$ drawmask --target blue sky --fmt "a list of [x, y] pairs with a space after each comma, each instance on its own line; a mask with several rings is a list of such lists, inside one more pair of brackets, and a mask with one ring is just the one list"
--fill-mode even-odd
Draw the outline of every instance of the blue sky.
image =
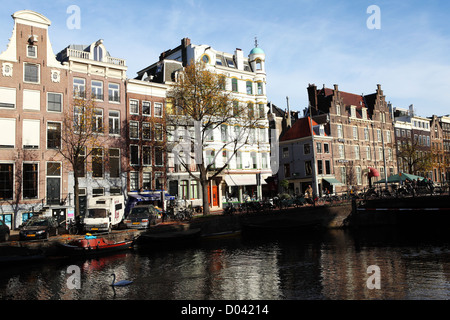
[[[50, 37], [55, 53], [72, 44], [89, 44], [99, 39], [104, 39], [104, 43], [112, 56], [128, 60], [128, 77], [134, 78], [137, 71], [156, 61], [162, 51], [179, 46], [181, 38], [188, 37], [195, 44], [207, 44], [220, 51], [231, 52], [240, 47], [247, 55], [254, 46], [254, 37], [258, 38], [259, 46], [266, 52], [267, 86], [267, 98], [280, 108], [285, 108], [287, 95], [292, 109], [301, 110], [307, 106], [307, 86], [311, 83], [332, 88], [337, 83], [340, 90], [360, 94], [369, 94], [375, 92], [377, 84], [381, 85], [387, 100], [392, 102], [395, 107], [407, 108], [410, 104], [414, 104], [417, 114], [423, 116], [450, 114], [450, 23], [448, 17], [450, 10], [450, 1], [357, 0], [277, 0], [231, 0], [227, 1], [207, 0], [142, 0], [78, 1], [72, 0], [34, 1], [2, 1], [2, 13], [0, 17], [0, 52], [5, 50], [13, 28], [11, 14], [19, 10], [29, 9], [41, 13], [51, 20]], [[66, 9], [72, 5], [78, 5], [81, 11], [81, 29], [68, 29], [66, 22], [70, 16]], [[366, 23], [372, 14], [366, 11], [371, 4], [380, 7], [380, 29], [369, 29]]]

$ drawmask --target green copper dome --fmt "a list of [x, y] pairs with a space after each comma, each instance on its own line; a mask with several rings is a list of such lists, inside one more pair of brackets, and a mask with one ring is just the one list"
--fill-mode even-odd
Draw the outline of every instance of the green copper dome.
[[263, 50], [261, 48], [257, 47], [256, 47], [252, 49], [250, 53], [251, 55], [254, 54], [265, 54]]

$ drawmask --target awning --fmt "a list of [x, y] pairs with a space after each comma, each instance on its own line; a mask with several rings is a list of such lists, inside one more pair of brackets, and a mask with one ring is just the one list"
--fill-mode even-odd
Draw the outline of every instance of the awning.
[[344, 185], [344, 184], [337, 180], [337, 179], [329, 177], [325, 178], [322, 179], [324, 180], [331, 184], [332, 185], [334, 185], [339, 186]]
[[369, 168], [368, 177], [379, 177], [380, 175], [379, 171], [377, 169], [370, 167]]
[[240, 186], [253, 185], [257, 185], [256, 174], [250, 174], [248, 175], [229, 175], [225, 176], [225, 181], [228, 186]]

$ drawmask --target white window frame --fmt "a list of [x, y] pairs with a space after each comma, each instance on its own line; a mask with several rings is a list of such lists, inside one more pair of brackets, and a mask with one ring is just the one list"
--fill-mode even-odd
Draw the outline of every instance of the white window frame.
[[[47, 112], [59, 113], [63, 112], [63, 95], [62, 93], [52, 92], [47, 92]], [[49, 94], [58, 95], [61, 97], [61, 106], [60, 111], [50, 110], [49, 109]]]
[[[40, 84], [41, 80], [40, 71], [41, 71], [40, 64], [31, 63], [25, 62], [23, 65], [23, 82], [25, 83], [36, 84]], [[27, 66], [30, 65], [37, 66], [37, 82], [33, 81], [27, 81], [26, 78], [26, 66]]]

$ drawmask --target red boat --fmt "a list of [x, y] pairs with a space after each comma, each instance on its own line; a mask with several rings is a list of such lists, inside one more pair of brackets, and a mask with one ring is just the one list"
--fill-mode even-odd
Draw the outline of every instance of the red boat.
[[134, 240], [127, 240], [118, 242], [110, 240], [103, 238], [98, 238], [94, 236], [87, 236], [82, 239], [73, 240], [67, 243], [59, 243], [65, 254], [83, 255], [94, 254], [106, 253], [129, 249], [133, 247]]

